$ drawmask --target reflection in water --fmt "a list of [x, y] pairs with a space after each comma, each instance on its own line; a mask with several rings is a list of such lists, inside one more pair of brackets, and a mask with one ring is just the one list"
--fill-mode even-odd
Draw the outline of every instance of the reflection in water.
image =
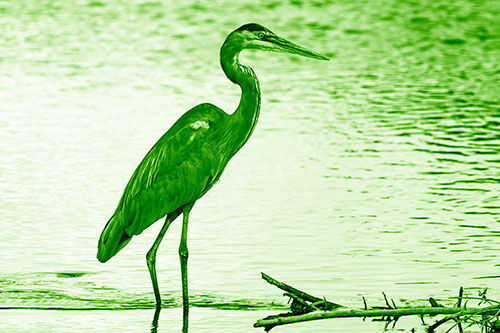
[[156, 306], [153, 318], [151, 325], [151, 333], [156, 333], [158, 329], [158, 325], [160, 312], [161, 310], [161, 306]]

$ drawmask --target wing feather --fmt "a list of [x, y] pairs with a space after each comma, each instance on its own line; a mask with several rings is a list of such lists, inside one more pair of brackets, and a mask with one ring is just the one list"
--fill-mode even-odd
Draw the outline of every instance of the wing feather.
[[202, 104], [185, 113], [158, 141], [147, 154], [136, 169], [125, 188], [115, 213], [123, 210], [123, 219], [122, 223], [128, 235], [137, 235], [159, 219], [171, 212], [188, 203], [195, 201], [205, 193], [210, 180], [217, 179], [225, 166], [214, 145], [212, 124], [222, 121], [227, 115], [221, 110], [210, 104]]

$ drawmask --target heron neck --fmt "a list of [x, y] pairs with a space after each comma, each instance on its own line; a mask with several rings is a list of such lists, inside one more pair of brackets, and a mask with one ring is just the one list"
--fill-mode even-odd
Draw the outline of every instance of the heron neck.
[[231, 115], [232, 127], [236, 132], [233, 137], [237, 149], [234, 153], [241, 148], [249, 138], [253, 131], [257, 122], [260, 112], [261, 96], [259, 82], [256, 75], [252, 69], [239, 63], [239, 54], [242, 48], [232, 47], [225, 43], [221, 49], [221, 65], [224, 72], [229, 79], [234, 83], [239, 85], [241, 89], [241, 96], [239, 104], [235, 112]]

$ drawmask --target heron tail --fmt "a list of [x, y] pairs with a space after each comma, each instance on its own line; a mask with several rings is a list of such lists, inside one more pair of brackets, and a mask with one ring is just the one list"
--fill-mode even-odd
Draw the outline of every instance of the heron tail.
[[122, 212], [116, 212], [110, 219], [105, 226], [100, 236], [98, 244], [97, 259], [102, 263], [106, 262], [120, 251], [124, 247], [128, 244], [132, 237], [128, 235], [123, 227], [122, 220]]

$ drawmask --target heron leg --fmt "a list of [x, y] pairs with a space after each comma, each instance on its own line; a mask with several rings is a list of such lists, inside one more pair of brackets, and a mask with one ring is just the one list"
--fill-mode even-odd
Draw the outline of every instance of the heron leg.
[[154, 291], [156, 301], [156, 305], [157, 309], [161, 307], [161, 298], [157, 280], [156, 268], [155, 263], [156, 265], [156, 254], [159, 246], [168, 228], [173, 221], [178, 216], [172, 216], [170, 213], [166, 218], [165, 222], [153, 244], [148, 252], [146, 256], [146, 260], [152, 283]]
[[194, 202], [183, 207], [183, 222], [182, 226], [181, 239], [179, 247], [179, 254], [181, 270], [182, 285], [183, 303], [183, 327], [182, 332], [184, 333], [188, 332], [188, 320], [189, 310], [188, 289], [187, 266], [188, 258], [189, 254], [187, 246], [187, 230], [188, 224], [189, 214], [194, 204]]

